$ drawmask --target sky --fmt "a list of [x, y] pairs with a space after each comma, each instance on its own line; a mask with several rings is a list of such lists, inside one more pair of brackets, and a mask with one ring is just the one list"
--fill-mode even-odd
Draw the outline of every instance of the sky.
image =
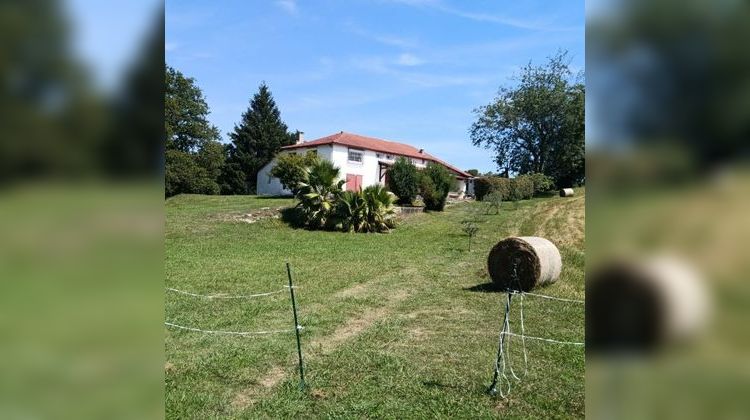
[[158, 21], [161, 4], [158, 0], [112, 0], [102, 1], [80, 0], [64, 0], [62, 4], [66, 19], [69, 23], [70, 34], [74, 52], [86, 65], [97, 86], [107, 90], [114, 90], [121, 84], [123, 75], [142, 51], [143, 44], [150, 30]]
[[490, 102], [500, 86], [512, 86], [521, 67], [529, 63], [541, 64], [560, 49], [569, 51], [573, 70], [584, 70], [584, 1], [549, 1], [343, 0], [225, 0], [219, 1], [187, 0], [166, 0], [165, 57], [168, 64], [197, 81], [211, 109], [210, 121], [220, 129], [223, 143], [230, 141], [229, 135], [261, 82], [266, 81], [290, 130], [303, 130], [305, 139], [311, 140], [341, 131], [407, 143], [435, 155], [463, 169], [496, 170], [492, 151], [473, 146], [468, 131], [475, 118], [474, 109]]

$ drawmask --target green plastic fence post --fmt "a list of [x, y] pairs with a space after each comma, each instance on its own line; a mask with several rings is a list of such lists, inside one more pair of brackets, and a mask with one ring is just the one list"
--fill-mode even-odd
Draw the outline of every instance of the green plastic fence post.
[[304, 390], [305, 386], [303, 360], [300, 337], [300, 328], [298, 320], [293, 284], [290, 264], [287, 262], [286, 264], [288, 276], [289, 286], [293, 311], [296, 339], [297, 345], [299, 366], [300, 380], [300, 389]]

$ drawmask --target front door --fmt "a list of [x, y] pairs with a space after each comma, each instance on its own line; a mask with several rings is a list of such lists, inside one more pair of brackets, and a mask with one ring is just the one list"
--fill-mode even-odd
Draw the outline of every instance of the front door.
[[361, 190], [362, 186], [362, 175], [350, 174], [346, 174], [346, 191], [357, 191]]

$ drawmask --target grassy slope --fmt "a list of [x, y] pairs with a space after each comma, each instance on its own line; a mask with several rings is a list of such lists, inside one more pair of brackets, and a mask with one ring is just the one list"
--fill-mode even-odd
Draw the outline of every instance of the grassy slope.
[[[456, 205], [445, 212], [420, 215], [409, 219], [388, 235], [349, 234], [295, 230], [274, 219], [252, 224], [225, 221], [225, 215], [255, 208], [290, 204], [288, 199], [261, 199], [250, 197], [179, 197], [167, 200], [166, 286], [201, 293], [243, 293], [278, 289], [286, 282], [284, 261], [293, 263], [298, 292], [309, 393], [303, 394], [297, 390], [294, 338], [291, 334], [245, 338], [207, 335], [171, 330], [166, 331], [166, 413], [168, 418], [231, 416], [260, 417], [321, 416], [414, 418], [419, 417], [582, 417], [584, 412], [584, 353], [579, 347], [527, 342], [530, 359], [528, 377], [515, 385], [508, 401], [483, 394], [490, 380], [504, 296], [468, 290], [487, 281], [484, 258], [493, 244], [507, 235], [543, 235], [556, 242], [562, 251], [564, 268], [561, 280], [541, 293], [574, 298], [583, 298], [583, 190], [575, 198], [552, 197], [505, 205], [499, 215], [483, 215], [481, 203]], [[246, 301], [206, 301], [171, 293], [166, 296], [166, 318], [183, 325], [206, 328], [249, 331], [290, 327], [292, 323], [288, 294]], [[582, 306], [526, 298], [526, 334], [582, 342], [584, 314]], [[471, 212], [479, 212], [480, 228], [470, 253], [459, 224]], [[516, 352], [516, 367], [523, 365]]]

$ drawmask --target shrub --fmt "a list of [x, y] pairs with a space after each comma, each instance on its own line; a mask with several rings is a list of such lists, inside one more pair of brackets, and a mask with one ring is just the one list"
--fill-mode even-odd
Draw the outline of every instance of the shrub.
[[361, 191], [345, 191], [338, 196], [334, 215], [330, 220], [334, 221], [330, 227], [347, 232], [386, 232], [395, 226], [395, 212], [393, 207], [394, 199], [393, 195], [380, 185], [373, 185]]
[[497, 191], [500, 193], [503, 200], [508, 200], [510, 195], [510, 180], [507, 178], [492, 176], [476, 178], [474, 182], [474, 191], [476, 199], [480, 201], [483, 201], [486, 195], [493, 191]]
[[333, 210], [336, 203], [337, 196], [341, 193], [341, 188], [345, 181], [341, 180], [337, 181], [339, 176], [340, 170], [329, 161], [323, 160], [319, 160], [305, 170], [305, 181], [298, 184], [298, 191], [296, 196], [299, 201], [298, 207], [302, 210], [302, 215], [306, 226], [316, 229], [328, 226], [328, 220]]
[[554, 180], [550, 177], [542, 173], [533, 173], [533, 172], [522, 176], [529, 177], [533, 183], [534, 195], [538, 195], [542, 194], [547, 193], [555, 189], [555, 185]]
[[270, 175], [279, 179], [282, 185], [296, 195], [299, 188], [299, 184], [305, 181], [306, 177], [306, 169], [314, 164], [319, 160], [316, 153], [309, 151], [305, 155], [289, 154], [282, 154], [277, 158], [277, 162], [270, 172]]
[[426, 210], [443, 211], [448, 194], [454, 182], [454, 176], [442, 165], [430, 162], [422, 172], [420, 183], [420, 194], [423, 198]]
[[395, 211], [393, 207], [395, 196], [380, 185], [373, 185], [366, 188], [362, 191], [367, 207], [366, 226], [366, 231], [371, 232], [386, 232], [395, 226]]
[[176, 150], [167, 150], [165, 157], [165, 196], [167, 197], [182, 193], [207, 194], [218, 194], [220, 191], [219, 185], [213, 180], [205, 168], [201, 167], [190, 154]]
[[419, 174], [415, 165], [409, 160], [403, 157], [399, 157], [394, 164], [388, 171], [388, 187], [398, 198], [399, 204], [410, 204], [414, 199], [418, 193], [419, 179]]
[[474, 183], [474, 195], [477, 200], [482, 201], [484, 198], [490, 191], [492, 187], [491, 181], [489, 177], [478, 177], [480, 178], [475, 178]]
[[489, 214], [490, 210], [494, 209], [497, 215], [500, 211], [501, 204], [503, 200], [502, 193], [499, 191], [492, 191], [484, 197], [484, 201], [487, 202], [487, 206], [486, 213]]
[[529, 199], [533, 197], [534, 191], [534, 185], [532, 181], [529, 177], [525, 176], [521, 176], [511, 179], [509, 185], [510, 187], [508, 200], [512, 201], [516, 201], [524, 199]]

